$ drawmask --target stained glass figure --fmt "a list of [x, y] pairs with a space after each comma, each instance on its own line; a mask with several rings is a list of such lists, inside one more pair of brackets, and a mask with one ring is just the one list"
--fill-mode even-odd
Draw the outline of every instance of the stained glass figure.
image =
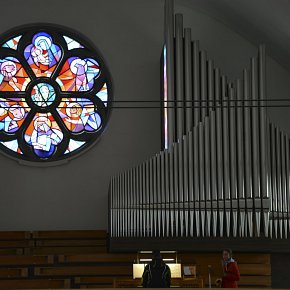
[[53, 43], [52, 37], [48, 34], [44, 32], [41, 32], [34, 35], [32, 39], [32, 43], [27, 46], [24, 51], [24, 55], [30, 66], [37, 77], [41, 77], [42, 76], [46, 77], [50, 77], [56, 66], [59, 62], [62, 55], [62, 52], [59, 46]]
[[61, 142], [63, 138], [63, 134], [57, 123], [51, 113], [37, 113], [32, 120], [29, 125], [25, 133], [24, 137], [26, 142], [30, 145], [32, 145], [33, 149], [37, 156], [42, 157], [47, 157], [51, 156], [54, 152], [56, 146]]
[[44, 107], [48, 106], [52, 104], [56, 97], [56, 94], [54, 89], [50, 84], [44, 83], [38, 83], [38, 84], [34, 86], [31, 93], [31, 97], [33, 101], [37, 106]]
[[30, 109], [24, 99], [19, 99], [15, 98], [7, 99], [0, 98], [0, 130], [2, 130], [8, 133], [12, 133], [18, 131], [18, 130], [21, 126]]
[[94, 60], [90, 58], [84, 59], [77, 57], [70, 57], [65, 63], [61, 70], [59, 75], [56, 80], [60, 86], [62, 91], [87, 91], [91, 89], [94, 84], [94, 80], [99, 74], [99, 64]]
[[95, 109], [93, 102], [87, 99], [81, 98], [67, 98], [63, 99], [59, 107], [57, 110], [64, 123], [68, 129], [72, 132], [90, 131], [94, 131], [98, 130], [101, 125], [101, 117]]
[[25, 91], [27, 85], [30, 81], [30, 80], [26, 72], [22, 66], [16, 58], [12, 57], [7, 57], [3, 59], [0, 59], [0, 91]]
[[79, 36], [63, 28], [48, 26], [32, 26], [19, 29], [9, 37], [0, 41], [0, 149], [10, 156], [27, 161], [44, 162], [52, 162], [75, 156], [83, 150], [93, 145], [104, 129], [108, 121], [110, 107], [108, 105], [111, 99], [111, 83], [109, 74], [102, 60], [93, 47]]

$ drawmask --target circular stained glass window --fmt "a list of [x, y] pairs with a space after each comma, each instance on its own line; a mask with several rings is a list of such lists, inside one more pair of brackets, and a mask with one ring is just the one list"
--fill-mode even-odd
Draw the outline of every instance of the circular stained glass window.
[[14, 30], [4, 35], [0, 44], [0, 147], [2, 151], [12, 157], [27, 161], [42, 162], [51, 162], [73, 157], [94, 144], [106, 126], [110, 111], [111, 89], [111, 83], [108, 71], [98, 52], [91, 43], [75, 33], [61, 27], [48, 25], [36, 25]]

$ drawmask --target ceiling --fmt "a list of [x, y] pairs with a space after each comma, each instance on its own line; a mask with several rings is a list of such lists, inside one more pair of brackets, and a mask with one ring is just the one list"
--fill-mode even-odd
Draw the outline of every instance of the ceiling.
[[290, 0], [176, 0], [176, 4], [189, 8], [201, 11], [221, 22], [226, 25], [246, 39], [255, 45], [264, 44], [266, 45], [267, 54], [269, 55], [290, 72]]

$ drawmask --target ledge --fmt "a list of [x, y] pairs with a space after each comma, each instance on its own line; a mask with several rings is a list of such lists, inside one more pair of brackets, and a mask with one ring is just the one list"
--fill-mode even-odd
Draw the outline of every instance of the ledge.
[[136, 252], [142, 250], [162, 249], [163, 250], [175, 250], [180, 252], [184, 251], [201, 252], [218, 252], [224, 248], [230, 248], [236, 252], [277, 253], [290, 253], [290, 239], [251, 238], [206, 238], [152, 238], [148, 237], [136, 238], [111, 237], [109, 241], [109, 252]]

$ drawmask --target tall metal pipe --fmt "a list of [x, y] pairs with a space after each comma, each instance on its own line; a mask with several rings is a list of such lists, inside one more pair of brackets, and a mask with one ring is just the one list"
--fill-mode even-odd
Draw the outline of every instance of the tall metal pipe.
[[161, 215], [162, 213], [161, 220], [162, 236], [164, 236], [165, 232], [164, 224], [165, 216], [164, 212], [165, 198], [165, 153], [163, 152], [161, 152], [161, 187]]
[[153, 201], [153, 214], [154, 232], [153, 236], [156, 237], [157, 237], [157, 160], [158, 156], [156, 154], [153, 159], [153, 173], [152, 171], [153, 177], [153, 193], [152, 197]]
[[214, 100], [214, 69], [214, 65], [212, 60], [208, 60], [207, 63], [207, 85], [208, 103], [209, 107], [208, 112], [214, 110], [215, 103]]
[[185, 73], [184, 77], [185, 85], [185, 93], [186, 107], [190, 107], [185, 109], [186, 123], [185, 133], [187, 133], [191, 131], [193, 126], [193, 115], [192, 108], [189, 106], [194, 104], [192, 102], [193, 98], [193, 94], [192, 89], [193, 84], [192, 79], [192, 64], [191, 33], [191, 29], [187, 28], [185, 28], [184, 33], [184, 69]]
[[276, 170], [277, 190], [277, 206], [278, 206], [277, 210], [277, 214], [279, 222], [279, 229], [278, 231], [281, 238], [282, 236], [283, 231], [281, 227], [280, 219], [282, 219], [283, 205], [282, 189], [281, 170], [281, 144], [280, 139], [281, 141], [280, 135], [281, 133], [279, 128], [277, 126], [276, 129], [275, 139], [276, 143]]
[[248, 100], [250, 99], [249, 82], [249, 73], [247, 69], [244, 69], [243, 73], [244, 85], [244, 97], [245, 101], [244, 116], [244, 131], [245, 159], [245, 194], [247, 198], [252, 198], [253, 195], [252, 190], [252, 165], [251, 134], [251, 122], [250, 109], [249, 107], [251, 103]]
[[287, 185], [286, 174], [286, 161], [285, 142], [285, 135], [282, 131], [280, 135], [281, 151], [281, 184], [282, 204], [282, 210], [283, 230], [283, 236], [286, 237], [288, 231], [287, 226], [286, 213], [287, 215], [287, 198], [286, 193], [287, 195], [286, 189]]
[[223, 107], [222, 113], [223, 123], [222, 127], [223, 133], [223, 138], [222, 136], [223, 144], [223, 159], [224, 187], [224, 198], [228, 200], [230, 199], [230, 174], [229, 170], [230, 166], [229, 153], [229, 110], [228, 105], [229, 105], [227, 101], [228, 100], [226, 92], [227, 90], [226, 79], [225, 75], [221, 77], [222, 85], [222, 97], [223, 103], [222, 101]]
[[[244, 164], [245, 166], [244, 159], [244, 142], [243, 131], [244, 119], [243, 102], [238, 100], [237, 105], [237, 164], [238, 164], [237, 168], [238, 174], [237, 172], [238, 178], [238, 196], [241, 200], [245, 198], [245, 194], [244, 189], [245, 191], [244, 182]], [[242, 99], [242, 88], [241, 81], [237, 80], [236, 84], [237, 90], [237, 99], [240, 100]]]
[[179, 208], [179, 187], [178, 168], [178, 147], [176, 142], [174, 145], [173, 143], [174, 161], [174, 179], [175, 197], [175, 213], [174, 217], [175, 221], [175, 235], [178, 236], [179, 228], [179, 216], [178, 212]]
[[211, 186], [211, 170], [210, 141], [210, 123], [209, 118], [210, 117], [206, 116], [204, 122], [204, 172], [205, 176], [204, 180], [205, 186], [205, 196], [207, 201], [211, 201], [212, 196], [211, 195], [212, 190], [210, 184]]
[[237, 129], [236, 124], [236, 100], [234, 88], [233, 89], [232, 84], [229, 88], [229, 99], [233, 102], [230, 102], [229, 118], [230, 136], [230, 177], [231, 199], [237, 200], [237, 171], [236, 152], [236, 145], [237, 147], [236, 138], [236, 133]]
[[182, 143], [183, 145], [183, 182], [184, 186], [183, 190], [184, 196], [183, 200], [184, 202], [188, 202], [189, 200], [189, 195], [188, 197], [189, 189], [189, 174], [188, 176], [189, 168], [189, 155], [188, 140], [188, 136], [184, 134]]
[[174, 236], [174, 214], [173, 216], [174, 210], [174, 206], [175, 208], [174, 202], [175, 198], [174, 200], [174, 161], [173, 148], [170, 149], [169, 154], [170, 178], [170, 202], [169, 207], [170, 213], [171, 229], [171, 236]]
[[161, 204], [160, 206], [161, 202], [161, 153], [157, 155], [157, 193], [156, 197], [157, 205], [157, 225], [158, 228], [157, 235], [159, 238], [161, 235], [161, 216], [160, 218]]
[[217, 138], [216, 136], [217, 144], [217, 191], [219, 201], [224, 199], [224, 193], [223, 172], [223, 165], [222, 134], [222, 114], [221, 101], [220, 80], [219, 70], [215, 69], [215, 97], [217, 106], [216, 109], [216, 132]]
[[201, 121], [204, 121], [205, 116], [209, 115], [208, 114], [208, 104], [207, 85], [207, 74], [206, 57], [206, 53], [205, 51], [201, 51], [200, 54], [200, 91], [201, 99], [202, 101], [200, 105], [202, 106], [201, 111]]
[[[165, 37], [166, 59], [166, 70], [167, 92], [167, 100], [171, 103], [175, 100], [174, 96], [175, 92], [174, 79], [175, 81], [174, 70], [174, 0], [165, 0], [165, 26], [164, 24], [165, 30]], [[167, 135], [168, 143], [168, 147], [170, 147], [175, 139], [175, 115], [174, 108], [170, 108], [168, 111], [168, 130]]]
[[253, 172], [253, 189], [254, 197], [260, 198], [258, 197], [262, 196], [260, 194], [260, 182], [259, 151], [260, 144], [259, 143], [259, 134], [258, 121], [259, 111], [257, 106], [259, 102], [255, 101], [258, 99], [258, 84], [257, 77], [258, 73], [257, 68], [257, 59], [255, 58], [251, 58], [251, 93], [252, 99], [253, 101], [251, 102], [253, 106], [251, 109], [252, 114], [252, 125], [251, 129], [252, 135], [252, 145], [253, 151], [252, 158], [253, 164], [252, 162]]
[[146, 190], [146, 164], [147, 163], [143, 162], [142, 167], [142, 202], [143, 200], [142, 207], [142, 216], [143, 222], [142, 226], [143, 232], [143, 236], [146, 237], [147, 235], [146, 229], [147, 223], [147, 216], [146, 207], [147, 203]]
[[209, 116], [210, 124], [210, 172], [211, 192], [211, 196], [213, 201], [217, 201], [218, 197], [217, 190], [217, 148], [216, 127], [216, 111], [211, 111]]
[[260, 155], [261, 189], [261, 196], [268, 198], [269, 194], [268, 190], [269, 186], [268, 182], [267, 173], [269, 171], [269, 167], [268, 156], [266, 148], [267, 140], [267, 126], [265, 102], [266, 96], [266, 61], [265, 46], [260, 44], [259, 49], [259, 74], [258, 72], [259, 80], [259, 92], [260, 106], [261, 104], [259, 115], [260, 126], [259, 130], [260, 136]]
[[188, 135], [188, 175], [188, 200], [191, 202], [195, 201], [194, 200], [194, 167], [193, 160], [194, 156], [193, 151], [193, 131], [190, 131]]
[[287, 215], [288, 231], [289, 236], [290, 234], [290, 183], [288, 182], [290, 179], [290, 170], [289, 149], [290, 151], [289, 140], [290, 140], [289, 135], [286, 135], [285, 142], [285, 147], [286, 157], [285, 155], [286, 163], [286, 195], [287, 201], [286, 199], [287, 211]]
[[204, 123], [200, 122], [198, 128], [198, 136], [199, 148], [198, 146], [199, 152], [199, 192], [200, 200], [204, 201], [205, 199], [205, 169], [204, 150]]
[[169, 154], [168, 150], [165, 150], [165, 200], [164, 202], [165, 204], [164, 208], [165, 212], [166, 226], [165, 224], [166, 230], [166, 236], [169, 236], [169, 232], [170, 228], [169, 224], [170, 218], [169, 214], [170, 204], [170, 191], [169, 187], [170, 187], [169, 173], [170, 165]]
[[176, 14], [175, 17], [175, 64], [176, 94], [176, 98], [177, 102], [176, 103], [177, 107], [176, 111], [177, 115], [176, 126], [177, 124], [177, 140], [181, 141], [182, 137], [184, 133], [184, 107], [183, 109], [184, 103], [184, 60], [183, 29], [183, 18], [182, 14]]
[[[199, 60], [199, 42], [194, 40], [193, 45], [193, 81], [194, 99], [193, 116], [194, 122], [194, 126], [197, 126], [200, 120], [201, 112], [200, 108], [199, 108], [201, 104], [200, 100], [200, 79]], [[197, 107], [194, 106], [196, 105]]]

